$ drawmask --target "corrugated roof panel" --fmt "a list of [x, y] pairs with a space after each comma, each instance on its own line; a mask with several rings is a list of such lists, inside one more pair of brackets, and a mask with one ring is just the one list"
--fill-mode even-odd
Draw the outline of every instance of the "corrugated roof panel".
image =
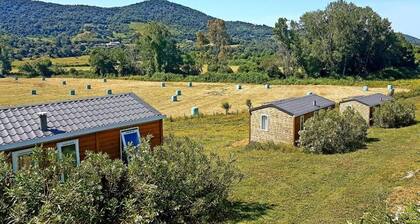
[[[56, 135], [83, 131], [85, 129], [93, 129], [110, 125], [117, 125], [125, 122], [145, 120], [150, 120], [154, 118], [161, 118], [163, 115], [155, 109], [132, 93], [112, 95], [87, 99], [83, 99], [45, 104], [15, 107], [16, 108], [6, 108], [0, 109], [0, 148], [5, 145], [20, 143], [27, 141], [38, 140]], [[45, 132], [39, 131], [39, 118], [37, 112], [47, 112], [48, 126], [49, 130]]]
[[336, 105], [335, 104], [335, 102], [315, 94], [311, 94], [303, 97], [286, 99], [276, 101], [266, 104], [273, 106], [290, 114], [294, 116], [299, 116], [316, 111], [322, 109]]
[[364, 96], [357, 96], [351, 97], [343, 101], [346, 102], [351, 101], [353, 100], [361, 103], [371, 107], [377, 106], [384, 103], [385, 102], [394, 99], [391, 97], [383, 94], [377, 93], [379, 94], [375, 94]]

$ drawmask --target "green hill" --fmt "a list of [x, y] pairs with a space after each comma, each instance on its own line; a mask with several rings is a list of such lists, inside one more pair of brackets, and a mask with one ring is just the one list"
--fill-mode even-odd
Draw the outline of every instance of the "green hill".
[[[21, 36], [55, 36], [59, 34], [66, 34], [72, 36], [79, 34], [87, 25], [93, 27], [94, 31], [102, 36], [108, 36], [115, 32], [122, 32], [128, 30], [128, 25], [132, 22], [143, 22], [156, 21], [161, 22], [169, 26], [174, 27], [180, 31], [180, 38], [189, 39], [193, 39], [196, 32], [206, 29], [208, 19], [214, 18], [199, 11], [177, 4], [164, 0], [151, 0], [123, 7], [105, 8], [89, 6], [68, 5], [64, 5], [28, 0], [0, 0], [0, 31]], [[240, 40], [266, 40], [271, 38], [272, 31], [272, 27], [256, 25], [242, 22], [227, 22], [228, 31], [232, 35], [233, 39]]]
[[420, 39], [417, 38], [406, 34], [403, 34], [403, 35], [406, 39], [406, 40], [412, 44], [416, 45], [420, 45]]

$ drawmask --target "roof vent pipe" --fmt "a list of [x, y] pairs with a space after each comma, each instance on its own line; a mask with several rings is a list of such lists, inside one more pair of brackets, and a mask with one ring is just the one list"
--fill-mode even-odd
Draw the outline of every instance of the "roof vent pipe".
[[47, 113], [45, 112], [41, 112], [39, 113], [38, 114], [39, 118], [39, 122], [40, 128], [42, 131], [46, 131], [48, 130], [47, 119]]
[[313, 102], [313, 106], [317, 106], [317, 103], [315, 99]]

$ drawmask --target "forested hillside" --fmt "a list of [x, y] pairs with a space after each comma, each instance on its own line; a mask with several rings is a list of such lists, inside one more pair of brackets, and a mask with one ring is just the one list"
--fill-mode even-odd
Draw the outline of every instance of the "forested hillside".
[[[193, 39], [196, 32], [204, 30], [206, 28], [208, 20], [213, 19], [212, 17], [193, 9], [164, 0], [151, 0], [123, 7], [113, 8], [105, 8], [86, 6], [71, 6], [27, 0], [0, 0], [0, 30], [7, 33], [22, 36], [51, 36], [62, 34], [73, 36], [81, 32], [87, 26], [99, 34], [105, 36], [110, 35], [112, 31], [123, 31], [128, 28], [128, 24], [132, 22], [144, 22], [155, 21], [164, 23], [179, 30], [178, 34], [183, 38]], [[252, 24], [241, 22], [227, 22], [228, 31], [232, 38], [240, 40], [261, 39], [266, 39], [271, 38], [272, 28], [267, 26], [257, 26]]]
[[417, 38], [409, 35], [403, 34], [407, 41], [411, 43], [412, 44], [416, 45], [420, 45], [420, 39]]

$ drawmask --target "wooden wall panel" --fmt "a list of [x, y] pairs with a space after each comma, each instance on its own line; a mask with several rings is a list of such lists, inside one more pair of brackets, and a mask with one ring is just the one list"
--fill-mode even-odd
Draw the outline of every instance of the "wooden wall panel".
[[101, 152], [106, 153], [113, 159], [117, 159], [120, 158], [120, 129], [115, 129], [108, 131], [100, 132], [96, 134], [97, 148], [97, 152]]
[[[126, 127], [118, 129], [114, 129], [96, 133], [62, 140], [56, 142], [52, 142], [44, 143], [43, 146], [45, 148], [56, 148], [56, 143], [79, 139], [80, 158], [82, 161], [85, 157], [87, 151], [100, 152], [106, 153], [113, 159], [120, 159], [120, 149], [121, 145], [120, 130], [129, 129], [135, 127], [139, 127], [141, 137], [145, 137], [148, 135], [152, 135], [153, 137], [151, 141], [152, 147], [162, 144], [163, 138], [163, 121], [157, 121], [149, 123], [135, 126]], [[12, 150], [13, 151], [25, 149], [30, 147], [25, 148]]]
[[83, 160], [84, 160], [87, 151], [96, 152], [97, 152], [96, 145], [96, 135], [94, 134], [90, 134], [92, 135], [87, 135], [79, 137], [79, 141], [80, 159]]

